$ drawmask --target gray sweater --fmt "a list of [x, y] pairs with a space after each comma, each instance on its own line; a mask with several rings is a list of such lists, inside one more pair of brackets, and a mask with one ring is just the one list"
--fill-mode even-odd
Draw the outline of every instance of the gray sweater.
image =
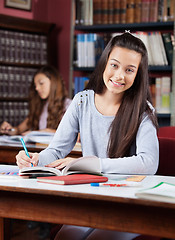
[[108, 158], [107, 153], [107, 148], [109, 136], [108, 130], [110, 125], [114, 118], [114, 116], [105, 116], [98, 112], [94, 103], [94, 90], [87, 90], [77, 94], [74, 98], [68, 109], [62, 119], [52, 141], [46, 149], [40, 152], [39, 157], [39, 165], [45, 165], [57, 159], [66, 157], [71, 151], [76, 143], [78, 132], [80, 132], [82, 151], [83, 156], [97, 156], [100, 160], [101, 172], [106, 173], [133, 174], [154, 174], [158, 168], [159, 154], [159, 148], [156, 130], [148, 116], [145, 114], [137, 132], [136, 141], [136, 155], [120, 158]]

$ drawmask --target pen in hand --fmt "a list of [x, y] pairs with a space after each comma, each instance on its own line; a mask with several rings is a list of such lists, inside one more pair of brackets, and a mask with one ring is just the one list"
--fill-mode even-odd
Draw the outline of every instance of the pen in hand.
[[[26, 154], [29, 158], [30, 158], [29, 154], [24, 142], [23, 138], [20, 139]], [[33, 164], [31, 163], [32, 168], [33, 166]]]

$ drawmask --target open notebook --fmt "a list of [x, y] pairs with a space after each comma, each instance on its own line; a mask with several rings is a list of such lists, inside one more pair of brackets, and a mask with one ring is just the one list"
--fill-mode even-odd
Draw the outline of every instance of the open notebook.
[[86, 173], [98, 175], [103, 175], [101, 174], [100, 163], [99, 158], [98, 158], [94, 156], [89, 156], [85, 157], [75, 158], [73, 161], [69, 162], [69, 164], [61, 170], [54, 168], [46, 167], [42, 166], [30, 167], [26, 167], [19, 170], [19, 175], [22, 176], [41, 176], [39, 175], [48, 176], [59, 176], [72, 174], [79, 173]]

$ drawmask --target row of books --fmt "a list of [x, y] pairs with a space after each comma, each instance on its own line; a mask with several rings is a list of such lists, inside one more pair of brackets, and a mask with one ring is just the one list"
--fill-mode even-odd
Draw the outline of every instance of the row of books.
[[[78, 67], [95, 67], [100, 57], [103, 50], [110, 38], [122, 33], [113, 33], [108, 35], [108, 37], [100, 34], [94, 33], [87, 34], [81, 33], [83, 34], [77, 34], [75, 40], [76, 41], [74, 45], [75, 47], [74, 65]], [[147, 49], [148, 53], [149, 65], [153, 66], [158, 65], [156, 66], [161, 66], [172, 65], [173, 59], [173, 45], [174, 43], [173, 34], [169, 33], [151, 32], [136, 32], [132, 34], [141, 39], [144, 43]]]
[[75, 25], [86, 25], [101, 24], [136, 23], [147, 22], [168, 21], [173, 21], [174, 19], [175, 0], [117, 0], [75, 0]]
[[36, 69], [30, 68], [17, 67], [9, 66], [1, 66], [0, 64], [0, 96], [3, 97], [12, 97], [21, 98], [28, 97], [29, 91], [30, 86], [33, 78], [33, 76], [36, 71]]
[[111, 35], [110, 34], [106, 34], [88, 33], [83, 34], [79, 33], [81, 34], [77, 34], [74, 39], [74, 66], [81, 67], [95, 67], [106, 45], [111, 37]]
[[157, 113], [164, 114], [169, 114], [171, 111], [171, 78], [167, 76], [161, 76], [163, 77], [159, 77], [155, 78], [155, 83], [151, 85], [150, 86], [151, 91], [152, 95], [153, 104], [155, 108]]
[[26, 102], [22, 102], [6, 101], [2, 101], [4, 102], [0, 102], [0, 124], [4, 121], [8, 121], [12, 126], [16, 126], [20, 123], [27, 117], [28, 113], [28, 103]]
[[0, 61], [5, 62], [20, 63], [41, 64], [46, 64], [47, 62], [47, 37], [44, 35], [32, 34], [28, 33], [16, 32], [8, 30], [0, 29]]
[[162, 33], [160, 32], [137, 32], [133, 34], [142, 40], [147, 48], [148, 54], [149, 65], [154, 66], [164, 66], [168, 65], [172, 66], [173, 60], [173, 53], [174, 35], [169, 32], [165, 33], [167, 32]]
[[83, 91], [87, 85], [89, 81], [89, 77], [76, 77], [78, 76], [74, 77], [74, 95], [81, 91]]

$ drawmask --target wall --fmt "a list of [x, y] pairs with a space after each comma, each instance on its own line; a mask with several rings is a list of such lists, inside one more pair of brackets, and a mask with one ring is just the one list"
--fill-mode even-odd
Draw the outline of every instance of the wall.
[[52, 39], [54, 48], [52, 52], [54, 52], [53, 59], [53, 64], [57, 67], [64, 79], [66, 83], [66, 87], [68, 88], [69, 75], [69, 71], [70, 45], [70, 20], [71, 4], [71, 0], [50, 0], [52, 1], [46, 0], [32, 0], [32, 11], [26, 11], [9, 8], [4, 7], [4, 0], [0, 0], [0, 14], [3, 14], [22, 18], [31, 19], [39, 21], [51, 22], [56, 24], [54, 35], [55, 34], [53, 41]]

